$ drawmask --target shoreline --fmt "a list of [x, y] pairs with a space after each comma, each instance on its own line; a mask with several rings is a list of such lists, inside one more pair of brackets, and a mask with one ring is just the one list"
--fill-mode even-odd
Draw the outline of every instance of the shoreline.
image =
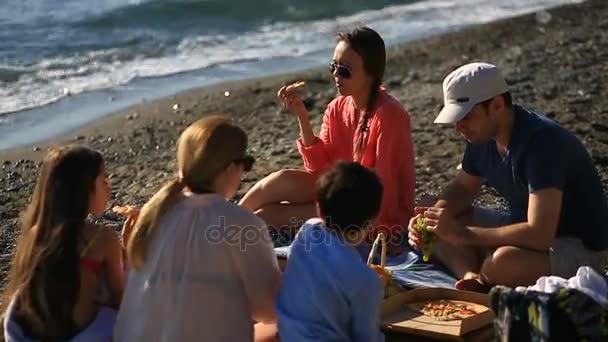
[[[385, 84], [391, 95], [401, 101], [409, 111], [416, 150], [416, 197], [437, 192], [453, 176], [460, 161], [464, 141], [452, 128], [431, 124], [442, 105], [441, 82], [450, 71], [463, 64], [475, 61], [487, 61], [499, 66], [510, 84], [515, 101], [546, 114], [574, 132], [584, 143], [591, 154], [601, 176], [605, 191], [608, 184], [608, 3], [602, 0], [589, 0], [582, 3], [567, 5], [548, 10], [552, 19], [546, 24], [538, 22], [534, 14], [502, 20], [392, 47], [388, 51]], [[183, 129], [198, 118], [211, 113], [224, 113], [233, 118], [248, 132], [251, 153], [257, 158], [254, 168], [245, 178], [239, 191], [246, 191], [253, 183], [271, 172], [284, 168], [301, 168], [301, 160], [294, 143], [298, 135], [297, 123], [290, 113], [282, 113], [275, 94], [281, 84], [302, 79], [307, 83], [304, 95], [314, 129], [318, 132], [325, 107], [337, 94], [327, 68], [317, 68], [303, 72], [242, 81], [236, 81], [190, 90], [168, 97], [131, 107], [56, 139], [34, 145], [0, 151], [0, 255], [10, 255], [18, 230], [18, 215], [28, 201], [36, 181], [37, 165], [49, 146], [72, 142], [86, 144], [102, 152], [106, 160], [113, 195], [108, 207], [124, 203], [142, 204], [174, 174], [175, 141]], [[486, 189], [479, 200], [483, 204], [496, 207], [504, 204]], [[121, 224], [121, 219], [108, 212], [100, 220], [116, 226]], [[9, 262], [2, 262], [0, 281], [3, 277]], [[179, 104], [179, 110], [173, 110], [174, 104]]]
[[[300, 75], [319, 72], [319, 66], [294, 73], [284, 73], [277, 75], [240, 80], [225, 81], [212, 85], [192, 88], [175, 94], [151, 100], [138, 104], [132, 105], [118, 111], [113, 112], [100, 119], [83, 125], [77, 128], [53, 138], [43, 140], [39, 142], [0, 150], [0, 162], [5, 161], [31, 160], [40, 161], [49, 147], [69, 143], [86, 142], [87, 138], [103, 135], [118, 128], [124, 128], [124, 122], [136, 124], [142, 121], [151, 121], [169, 119], [171, 115], [182, 115], [189, 118], [193, 113], [192, 108], [185, 108], [180, 103], [196, 101], [195, 97], [205, 99], [223, 94], [234, 89], [251, 89], [265, 85], [286, 83]], [[181, 105], [177, 111], [172, 108], [175, 104]], [[184, 118], [176, 116], [177, 121]]]
[[[47, 98], [51, 91], [49, 84], [37, 91], [19, 95], [19, 91], [11, 95], [12, 86], [8, 85], [8, 104], [15, 100], [15, 107], [7, 112], [0, 113], [0, 150], [13, 149], [34, 144], [40, 144], [62, 137], [132, 106], [157, 100], [190, 90], [232, 81], [240, 81], [296, 73], [325, 65], [333, 49], [334, 36], [331, 32], [363, 22], [368, 23], [379, 30], [384, 37], [386, 44], [391, 50], [404, 44], [490, 22], [536, 12], [543, 18], [547, 17], [545, 10], [559, 6], [574, 0], [545, 0], [537, 2], [509, 2], [501, 6], [492, 1], [483, 2], [473, 6], [467, 5], [471, 0], [448, 4], [452, 15], [446, 17], [442, 5], [432, 2], [416, 2], [338, 18], [334, 28], [317, 32], [316, 39], [309, 41], [303, 52], [294, 54], [290, 52], [298, 39], [288, 39], [282, 43], [284, 53], [257, 52], [250, 58], [240, 58], [238, 50], [230, 57], [231, 63], [205, 63], [205, 59], [184, 56], [189, 63], [183, 61], [173, 67], [175, 72], [144, 72], [139, 76], [125, 82], [113, 81], [103, 86], [86, 85], [86, 78], [75, 83], [84, 82], [83, 88], [88, 90], [71, 92], [70, 78], [66, 79], [67, 84], [57, 83], [56, 87], [66, 86], [63, 90], [64, 95], [58, 95]], [[197, 69], [185, 67], [190, 63], [208, 65]], [[33, 101], [24, 108], [16, 104], [26, 99]], [[301, 27], [292, 33], [298, 38]], [[47, 103], [42, 106], [34, 105], [40, 102]], [[135, 63], [131, 68], [138, 69]]]
[[[66, 97], [45, 105], [14, 112], [0, 114], [0, 136], [6, 136], [6, 141], [0, 141], [0, 153], [29, 146], [42, 145], [90, 127], [129, 109], [156, 103], [158, 101], [195, 90], [201, 91], [227, 84], [246, 82], [305, 71], [322, 65], [317, 53], [298, 58], [291, 64], [287, 58], [274, 58], [269, 60], [253, 62], [262, 72], [252, 66], [235, 65], [244, 69], [239, 71], [222, 71], [215, 67], [173, 74], [165, 76], [138, 79], [130, 83], [109, 88], [98, 89]], [[25, 137], [19, 133], [20, 129], [36, 138]]]
[[[194, 90], [200, 91], [225, 84], [239, 83], [297, 74], [304, 74], [308, 71], [321, 69], [334, 48], [328, 47], [296, 57], [285, 57], [277, 56], [272, 58], [238, 62], [234, 64], [218, 64], [205, 68], [179, 72], [167, 75], [137, 78], [131, 82], [106, 88], [95, 89], [60, 98], [44, 105], [6, 113], [0, 113], [0, 136], [4, 137], [0, 143], [0, 153], [49, 143], [55, 140], [60, 140], [79, 131], [85, 131], [90, 127], [130, 108], [136, 108]], [[422, 41], [426, 39], [460, 31], [486, 23], [499, 22], [530, 13], [538, 15], [547, 20], [546, 11], [564, 5], [565, 0], [550, 0], [551, 4], [514, 6], [510, 13], [499, 8], [497, 14], [492, 13], [473, 19], [465, 17], [463, 22], [443, 21], [439, 18], [433, 20], [436, 24], [428, 26], [428, 31], [415, 28], [397, 35], [388, 29], [386, 40], [388, 51], [398, 50], [405, 45]], [[323, 35], [330, 45], [333, 39]], [[462, 11], [464, 6], [455, 9]], [[375, 25], [380, 24], [372, 19]]]

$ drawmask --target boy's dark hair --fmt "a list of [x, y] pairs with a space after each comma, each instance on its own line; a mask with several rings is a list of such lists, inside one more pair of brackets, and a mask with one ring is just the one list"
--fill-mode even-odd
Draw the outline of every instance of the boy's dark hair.
[[383, 187], [377, 175], [372, 171], [354, 162], [337, 162], [335, 166], [322, 176], [318, 182], [317, 198], [320, 214], [328, 228], [339, 230], [345, 233], [355, 230], [364, 230], [377, 215], [380, 209], [383, 191]]

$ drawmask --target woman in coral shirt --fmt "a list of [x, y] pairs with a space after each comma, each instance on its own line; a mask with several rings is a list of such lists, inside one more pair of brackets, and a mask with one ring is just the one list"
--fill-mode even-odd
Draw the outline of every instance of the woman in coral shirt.
[[415, 184], [414, 148], [411, 136], [409, 115], [402, 105], [381, 86], [386, 60], [384, 43], [380, 35], [371, 29], [363, 27], [339, 35], [330, 68], [340, 95], [329, 104], [325, 112], [319, 137], [314, 134], [306, 108], [294, 87], [283, 87], [277, 92], [287, 109], [298, 118], [301, 136], [297, 141], [297, 146], [302, 157], [305, 170], [280, 170], [259, 181], [243, 198], [239, 204], [254, 211], [272, 227], [299, 226], [304, 220], [316, 216], [314, 201], [317, 177], [339, 160], [354, 161], [376, 171], [383, 183], [384, 191], [381, 210], [374, 226], [374, 232], [384, 231], [391, 237], [401, 239], [413, 211]]

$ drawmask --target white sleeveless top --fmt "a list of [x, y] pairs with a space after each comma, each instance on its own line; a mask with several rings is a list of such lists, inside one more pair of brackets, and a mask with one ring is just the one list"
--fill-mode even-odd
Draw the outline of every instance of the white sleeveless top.
[[273, 245], [264, 222], [249, 211], [227, 201], [217, 194], [191, 195], [183, 196], [162, 218], [153, 239], [149, 244], [146, 262], [141, 270], [130, 270], [115, 329], [114, 341], [191, 341], [195, 340], [216, 341], [253, 341], [253, 320], [260, 322], [275, 322], [275, 298], [279, 287], [280, 273], [274, 253]]

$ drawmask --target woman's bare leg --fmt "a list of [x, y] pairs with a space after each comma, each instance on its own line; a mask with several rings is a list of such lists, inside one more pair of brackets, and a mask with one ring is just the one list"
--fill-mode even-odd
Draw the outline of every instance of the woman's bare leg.
[[255, 211], [269, 204], [278, 204], [282, 202], [287, 202], [294, 204], [310, 203], [314, 200], [316, 189], [316, 177], [307, 172], [301, 170], [288, 169], [275, 172], [269, 175], [254, 185], [244, 196], [240, 201], [239, 205]]
[[278, 329], [276, 324], [270, 324], [258, 323], [254, 325], [254, 342], [276, 342], [280, 341], [278, 334]]
[[316, 216], [316, 209], [313, 203], [316, 193], [316, 177], [309, 173], [301, 170], [287, 169], [275, 172], [266, 177], [254, 185], [245, 195], [240, 201], [240, 205], [253, 211], [266, 222], [269, 226], [279, 228], [298, 228], [305, 220]]
[[264, 220], [269, 226], [277, 228], [298, 228], [307, 220], [317, 216], [316, 207], [311, 201], [307, 203], [297, 204], [283, 203], [285, 204], [272, 204], [266, 205], [255, 211], [256, 215]]

